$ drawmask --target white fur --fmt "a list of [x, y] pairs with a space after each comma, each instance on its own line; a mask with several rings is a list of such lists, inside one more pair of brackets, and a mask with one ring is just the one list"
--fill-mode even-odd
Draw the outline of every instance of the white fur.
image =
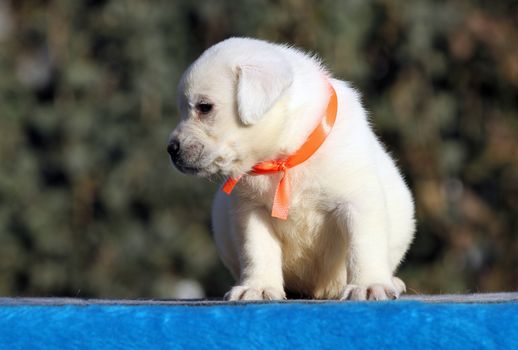
[[[207, 50], [186, 72], [180, 85], [180, 103], [183, 120], [171, 135], [185, 145], [202, 143], [204, 151], [195, 164], [200, 168], [199, 175], [221, 174], [235, 176], [246, 173], [257, 162], [286, 156], [298, 149], [320, 120], [329, 100], [327, 84], [332, 83], [338, 97], [338, 111], [335, 126], [321, 148], [304, 163], [290, 169], [292, 194], [288, 221], [270, 217], [273, 196], [281, 175], [243, 176], [230, 197], [219, 191], [216, 195], [212, 217], [215, 241], [222, 260], [237, 280], [237, 285], [226, 294], [230, 300], [279, 299], [285, 297], [285, 290], [315, 298], [350, 299], [388, 299], [396, 297], [404, 290], [404, 283], [393, 275], [412, 241], [414, 233], [414, 210], [412, 197], [396, 166], [370, 127], [358, 93], [345, 82], [332, 79], [319, 62], [296, 49], [247, 38], [233, 38], [224, 41]], [[209, 116], [200, 116], [192, 107], [201, 96], [215, 103], [214, 112]], [[250, 74], [242, 67], [254, 67]]]

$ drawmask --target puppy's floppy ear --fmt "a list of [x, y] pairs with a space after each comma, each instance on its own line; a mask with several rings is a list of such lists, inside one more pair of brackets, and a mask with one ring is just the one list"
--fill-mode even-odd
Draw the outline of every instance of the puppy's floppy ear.
[[238, 80], [237, 87], [237, 104], [239, 116], [244, 125], [251, 125], [259, 121], [262, 116], [274, 105], [285, 90], [292, 84], [293, 78], [293, 73], [290, 65], [281, 57], [277, 55], [272, 55], [267, 57], [253, 58], [245, 63], [237, 67]]

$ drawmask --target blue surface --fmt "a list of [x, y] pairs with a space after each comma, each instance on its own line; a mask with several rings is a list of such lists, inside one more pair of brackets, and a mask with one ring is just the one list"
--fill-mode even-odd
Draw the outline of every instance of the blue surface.
[[300, 303], [278, 304], [213, 305], [209, 306], [90, 305], [40, 306], [17, 305], [0, 307], [0, 348], [5, 349], [250, 349], [404, 349], [518, 349], [518, 303], [474, 304], [440, 304], [399, 301], [382, 303], [332, 303], [310, 304]]

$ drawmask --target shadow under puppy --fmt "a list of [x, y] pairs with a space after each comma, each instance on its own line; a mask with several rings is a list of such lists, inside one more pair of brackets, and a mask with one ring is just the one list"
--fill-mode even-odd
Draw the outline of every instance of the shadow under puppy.
[[231, 38], [219, 43], [205, 51], [185, 72], [179, 84], [179, 107], [182, 120], [171, 134], [168, 151], [175, 166], [182, 172], [206, 177], [218, 174], [229, 177], [223, 188], [229, 195], [219, 190], [215, 197], [212, 216], [215, 241], [220, 257], [238, 282], [225, 296], [230, 300], [272, 300], [285, 298], [285, 290], [320, 299], [383, 300], [397, 298], [405, 289], [405, 285], [394, 273], [412, 241], [415, 229], [413, 199], [397, 167], [370, 127], [358, 93], [345, 82], [333, 78], [317, 59], [291, 47], [247, 38]]

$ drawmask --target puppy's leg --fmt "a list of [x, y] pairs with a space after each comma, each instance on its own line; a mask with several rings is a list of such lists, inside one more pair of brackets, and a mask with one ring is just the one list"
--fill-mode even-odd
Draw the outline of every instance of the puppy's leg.
[[282, 262], [282, 257], [281, 246], [274, 234], [270, 223], [268, 213], [262, 209], [253, 209], [251, 211], [237, 215], [237, 228], [236, 233], [239, 239], [240, 280], [238, 285], [233, 287], [224, 297], [228, 300], [276, 300], [285, 298], [285, 293], [283, 289]]
[[342, 294], [342, 299], [359, 300], [385, 300], [397, 298], [404, 289], [404, 283], [400, 280], [393, 279], [389, 258], [389, 234], [388, 219], [382, 193], [376, 196], [364, 196], [365, 200], [358, 203], [345, 205], [339, 212], [340, 217], [338, 221], [347, 235], [349, 245], [348, 250], [348, 271], [350, 276]]

